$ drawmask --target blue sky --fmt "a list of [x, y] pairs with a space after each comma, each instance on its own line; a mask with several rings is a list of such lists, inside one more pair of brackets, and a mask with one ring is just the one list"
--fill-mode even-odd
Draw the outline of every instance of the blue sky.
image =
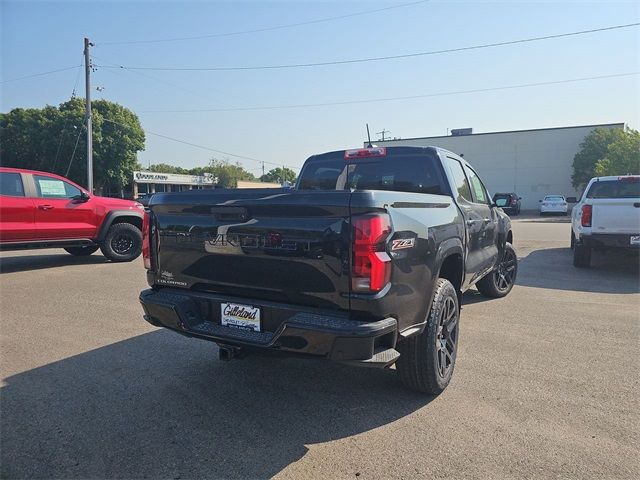
[[[385, 127], [393, 136], [405, 138], [446, 134], [450, 128], [471, 127], [480, 132], [615, 122], [625, 122], [634, 128], [639, 128], [640, 75], [563, 84], [395, 101], [292, 109], [222, 112], [161, 112], [157, 110], [189, 110], [319, 103], [430, 94], [635, 72], [640, 71], [640, 29], [636, 27], [574, 37], [440, 55], [366, 63], [294, 69], [246, 71], [138, 71], [98, 68], [93, 75], [93, 85], [103, 87], [92, 96], [117, 102], [138, 113], [144, 129], [208, 147], [279, 164], [299, 166], [310, 154], [362, 145], [367, 121], [374, 135]], [[545, 2], [432, 1], [376, 13], [297, 27], [242, 35], [160, 43], [110, 44], [106, 42], [170, 38], [230, 32], [294, 23], [376, 9], [411, 1], [185, 2], [61, 2], [3, 1], [1, 5], [2, 80], [80, 64], [84, 35], [94, 42], [95, 63], [143, 67], [215, 67], [317, 62], [428, 51], [504, 41], [639, 22], [639, 6], [635, 1]], [[68, 100], [77, 77], [77, 69], [1, 84], [1, 108], [38, 107]], [[138, 156], [142, 164], [163, 162], [186, 167], [204, 165], [214, 153], [147, 134], [146, 150]], [[259, 173], [260, 163], [239, 159], [245, 167]], [[81, 76], [78, 91], [84, 92]]]

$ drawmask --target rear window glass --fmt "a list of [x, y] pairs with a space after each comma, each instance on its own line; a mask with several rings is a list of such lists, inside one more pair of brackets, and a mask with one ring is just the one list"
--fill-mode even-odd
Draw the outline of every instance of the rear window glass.
[[510, 198], [508, 197], [502, 196], [498, 197], [498, 195], [495, 199], [495, 202], [496, 206], [501, 207], [503, 207], [510, 203]]
[[444, 182], [439, 160], [435, 156], [423, 153], [414, 154], [406, 153], [391, 153], [384, 157], [376, 158], [363, 158], [346, 161], [341, 154], [324, 155], [309, 160], [301, 173], [298, 189], [305, 190], [335, 190], [356, 189], [400, 191], [405, 192], [437, 194], [448, 194]]
[[20, 174], [11, 172], [0, 172], [0, 194], [8, 196], [24, 196], [24, 191], [22, 181]]
[[544, 199], [548, 201], [563, 201], [566, 199], [562, 196], [553, 195], [549, 196], [545, 196], [545, 198]]
[[640, 198], [640, 177], [634, 177], [628, 180], [622, 179], [618, 180], [602, 181], [594, 182], [591, 186], [587, 194], [587, 198]]

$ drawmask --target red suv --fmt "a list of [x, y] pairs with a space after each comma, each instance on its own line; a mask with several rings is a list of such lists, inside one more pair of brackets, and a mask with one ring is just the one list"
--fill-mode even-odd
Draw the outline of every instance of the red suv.
[[141, 231], [145, 207], [133, 201], [95, 196], [66, 178], [51, 173], [11, 168], [0, 168], [0, 250], [62, 247], [72, 255], [81, 256], [89, 255], [100, 248], [104, 256], [115, 262], [130, 261], [141, 255], [142, 237]]

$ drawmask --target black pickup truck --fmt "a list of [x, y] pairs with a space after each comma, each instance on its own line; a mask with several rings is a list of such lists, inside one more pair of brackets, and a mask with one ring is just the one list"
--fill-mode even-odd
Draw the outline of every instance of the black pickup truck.
[[509, 218], [496, 206], [473, 168], [459, 156], [435, 147], [375, 147], [314, 155], [306, 161], [294, 189], [198, 190], [170, 194], [156, 193], [151, 200], [144, 227], [143, 254], [150, 288], [139, 294], [146, 321], [182, 334], [217, 342], [222, 359], [266, 349], [293, 354], [321, 357], [354, 365], [389, 368], [394, 363], [402, 381], [413, 389], [433, 394], [440, 393], [450, 382], [456, 360], [461, 294], [473, 285], [487, 297], [507, 296], [515, 281], [517, 266]]

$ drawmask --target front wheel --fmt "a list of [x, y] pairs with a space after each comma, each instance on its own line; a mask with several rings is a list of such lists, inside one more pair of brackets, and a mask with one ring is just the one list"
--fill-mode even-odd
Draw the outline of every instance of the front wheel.
[[494, 270], [477, 282], [476, 286], [480, 293], [488, 297], [495, 298], [500, 298], [506, 296], [512, 289], [515, 283], [518, 268], [516, 252], [511, 244], [506, 242], [500, 259]]
[[128, 223], [117, 223], [110, 227], [104, 240], [100, 248], [104, 256], [114, 262], [124, 262], [131, 261], [138, 257], [141, 253], [142, 247], [142, 233], [135, 225]]
[[420, 392], [435, 395], [440, 394], [447, 386], [452, 378], [457, 352], [459, 324], [459, 308], [458, 299], [455, 288], [448, 280], [440, 278], [436, 282], [434, 297], [429, 311], [425, 328], [422, 334], [401, 341], [398, 345], [400, 356], [396, 364], [396, 369], [401, 380], [407, 387]]
[[98, 250], [99, 246], [95, 245], [87, 245], [89, 246], [70, 247], [66, 247], [63, 249], [70, 254], [76, 256], [87, 256], [92, 254]]

